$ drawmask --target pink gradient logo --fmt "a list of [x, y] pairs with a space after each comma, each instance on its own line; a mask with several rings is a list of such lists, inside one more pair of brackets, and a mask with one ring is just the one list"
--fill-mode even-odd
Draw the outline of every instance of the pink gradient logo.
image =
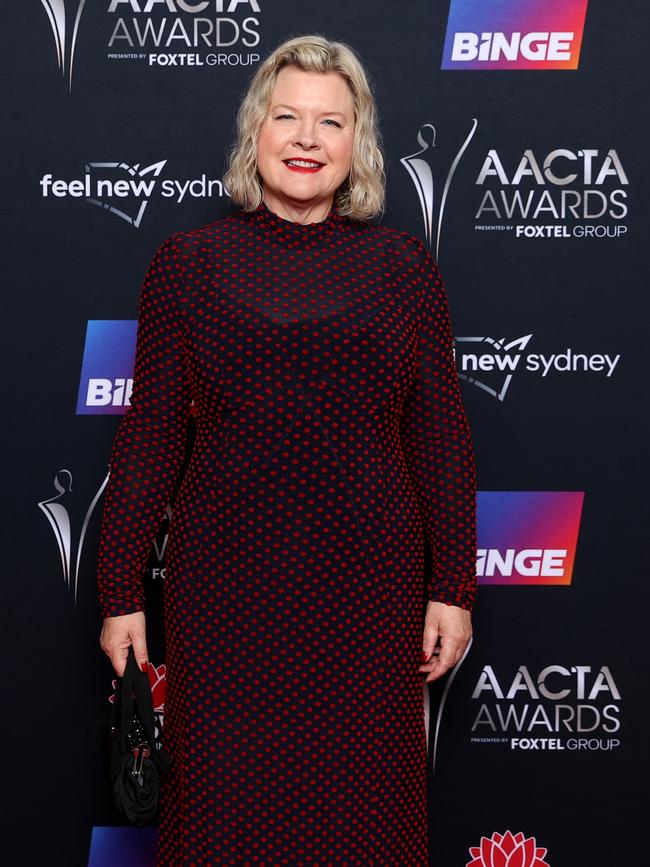
[[587, 0], [451, 0], [441, 68], [455, 70], [578, 69], [587, 4]]
[[77, 405], [77, 414], [124, 414], [130, 404], [130, 396], [133, 383], [133, 372], [136, 344], [137, 320], [88, 320]]
[[480, 584], [526, 584], [567, 585], [571, 584], [585, 492], [558, 492], [520, 491], [516, 492], [480, 491], [477, 500], [477, 528], [478, 532], [477, 573]]
[[469, 852], [472, 857], [471, 861], [467, 862], [466, 867], [550, 867], [544, 859], [548, 849], [537, 847], [535, 837], [526, 838], [522, 831], [514, 835], [508, 829], [503, 835], [495, 831], [490, 838], [482, 837], [479, 847], [470, 847]]
[[145, 827], [119, 826], [94, 826], [92, 831], [88, 861], [87, 867], [113, 867], [118, 864], [122, 867], [155, 867], [156, 861], [158, 834], [158, 826]]

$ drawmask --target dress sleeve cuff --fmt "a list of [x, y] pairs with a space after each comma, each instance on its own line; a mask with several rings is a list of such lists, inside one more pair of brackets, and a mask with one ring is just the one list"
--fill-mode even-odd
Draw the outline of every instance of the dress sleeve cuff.
[[474, 607], [476, 599], [476, 587], [474, 583], [472, 586], [447, 586], [436, 584], [428, 583], [426, 596], [428, 600], [440, 602], [462, 608], [471, 612]]
[[120, 616], [135, 613], [141, 611], [145, 612], [145, 607], [144, 602], [132, 599], [132, 600], [123, 599], [117, 600], [105, 601], [100, 605], [102, 618]]

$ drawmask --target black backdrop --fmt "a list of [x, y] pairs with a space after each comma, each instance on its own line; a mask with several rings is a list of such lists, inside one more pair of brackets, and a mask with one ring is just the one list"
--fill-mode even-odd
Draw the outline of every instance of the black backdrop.
[[[219, 183], [236, 107], [258, 61], [287, 36], [313, 32], [349, 42], [359, 52], [376, 87], [387, 160], [388, 192], [384, 222], [429, 240], [447, 283], [465, 404], [475, 438], [479, 479], [479, 547], [487, 550], [472, 647], [456, 675], [432, 687], [429, 720], [431, 763], [431, 863], [443, 867], [490, 864], [472, 846], [507, 831], [536, 839], [537, 860], [516, 861], [527, 867], [600, 867], [647, 864], [644, 827], [647, 766], [647, 481], [645, 477], [647, 325], [646, 95], [642, 91], [649, 48], [646, 3], [588, 3], [578, 68], [562, 69], [550, 59], [527, 69], [525, 60], [441, 69], [448, 22], [463, 31], [565, 31], [581, 21], [582, 0], [450, 1], [208, 2], [199, 16], [220, 26], [222, 48], [173, 40], [170, 47], [137, 44], [137, 28], [185, 26], [191, 37], [196, 4], [134, 2], [33, 0], [1, 7], [5, 47], [3, 228], [5, 288], [5, 489], [3, 517], [4, 759], [4, 864], [102, 865], [151, 863], [154, 828], [121, 836], [103, 777], [99, 741], [113, 675], [98, 643], [100, 624], [94, 578], [99, 518], [110, 445], [121, 411], [118, 377], [127, 378], [139, 284], [154, 250], [169, 234], [212, 221], [230, 211], [229, 198]], [[158, 624], [166, 527], [162, 525], [147, 578], [150, 656], [162, 679], [154, 694], [162, 706], [164, 650]], [[87, 406], [87, 376], [106, 380], [115, 405]], [[154, 181], [148, 194], [143, 188], [95, 194], [98, 179]], [[174, 181], [195, 183], [184, 194], [168, 195]], [[512, 570], [496, 561], [521, 553]]]

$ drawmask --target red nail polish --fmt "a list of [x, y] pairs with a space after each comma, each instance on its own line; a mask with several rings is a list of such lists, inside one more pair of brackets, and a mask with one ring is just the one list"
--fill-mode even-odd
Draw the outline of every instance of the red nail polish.
[[426, 651], [424, 650], [422, 650], [421, 655], [421, 662], [423, 663], [427, 661], [428, 659], [428, 655]]
[[144, 673], [148, 673], [148, 663], [142, 663], [141, 665], [141, 669]]

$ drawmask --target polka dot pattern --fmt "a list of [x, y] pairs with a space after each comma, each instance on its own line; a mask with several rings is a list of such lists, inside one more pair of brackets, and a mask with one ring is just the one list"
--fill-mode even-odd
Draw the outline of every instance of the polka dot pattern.
[[[324, 221], [303, 225], [280, 218], [263, 204], [251, 213], [237, 212], [198, 229], [171, 235], [156, 252], [141, 289], [133, 395], [115, 436], [101, 528], [98, 579], [102, 614], [112, 616], [145, 609], [141, 580], [151, 544], [178, 481], [169, 534], [164, 599], [167, 680], [163, 742], [176, 761], [163, 786], [158, 865], [352, 865], [427, 866], [426, 750], [420, 658], [425, 598], [472, 609], [476, 592], [475, 471], [470, 431], [461, 401], [446, 294], [434, 260], [421, 240], [397, 230], [352, 220], [332, 209]], [[197, 428], [189, 464], [179, 479], [190, 417]], [[425, 581], [425, 539], [430, 542], [434, 569]]]

